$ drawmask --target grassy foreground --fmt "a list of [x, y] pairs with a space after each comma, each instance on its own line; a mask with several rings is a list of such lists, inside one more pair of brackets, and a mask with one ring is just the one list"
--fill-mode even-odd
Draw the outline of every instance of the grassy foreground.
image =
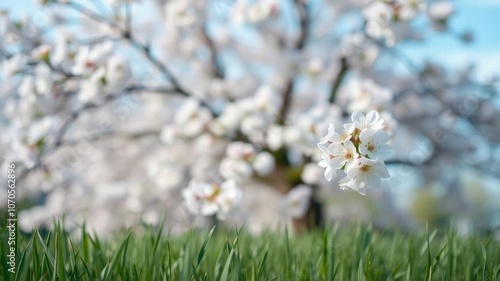
[[210, 231], [199, 231], [193, 230], [182, 236], [170, 236], [147, 229], [143, 234], [128, 233], [112, 239], [102, 240], [82, 230], [82, 236], [78, 239], [72, 239], [58, 227], [46, 236], [35, 232], [29, 237], [19, 235], [16, 274], [8, 272], [5, 233], [3, 229], [0, 263], [1, 280], [196, 280], [496, 280], [500, 280], [500, 243], [488, 237], [476, 237], [460, 238], [452, 231], [445, 234], [430, 232], [413, 235], [397, 232], [387, 233], [373, 230], [369, 227], [356, 226], [343, 229], [334, 227], [300, 236], [292, 237], [286, 233], [265, 233], [258, 236], [253, 236], [243, 231], [232, 231], [220, 229]]

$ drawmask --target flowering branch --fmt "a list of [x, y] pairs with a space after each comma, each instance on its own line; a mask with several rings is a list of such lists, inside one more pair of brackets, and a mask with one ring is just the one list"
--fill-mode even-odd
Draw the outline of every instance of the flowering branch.
[[98, 22], [106, 24], [121, 31], [123, 37], [134, 47], [138, 50], [167, 78], [174, 87], [176, 91], [186, 96], [191, 96], [186, 90], [182, 88], [177, 80], [168, 67], [161, 62], [153, 55], [149, 46], [141, 44], [141, 43], [134, 39], [131, 33], [126, 31], [127, 30], [123, 31], [116, 23], [109, 21], [104, 17], [81, 5], [72, 1], [62, 2], [69, 7], [81, 13]]

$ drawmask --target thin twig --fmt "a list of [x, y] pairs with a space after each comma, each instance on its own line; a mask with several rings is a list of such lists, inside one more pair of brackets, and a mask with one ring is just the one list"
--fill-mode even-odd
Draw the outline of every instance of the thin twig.
[[105, 24], [117, 29], [118, 30], [122, 30], [119, 25], [112, 21], [109, 21], [106, 17], [99, 14], [93, 11], [78, 3], [71, 1], [66, 1], [64, 2], [59, 2], [62, 4], [77, 11], [91, 19], [92, 19], [97, 22]]

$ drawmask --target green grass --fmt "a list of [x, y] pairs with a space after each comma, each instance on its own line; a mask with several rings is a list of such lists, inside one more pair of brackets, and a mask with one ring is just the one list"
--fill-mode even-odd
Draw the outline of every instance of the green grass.
[[147, 228], [141, 233], [128, 233], [103, 240], [86, 232], [83, 228], [79, 239], [73, 239], [56, 225], [54, 232], [42, 235], [36, 231], [29, 235], [18, 236], [19, 247], [16, 274], [8, 273], [6, 265], [5, 230], [3, 230], [0, 272], [2, 280], [193, 280], [496, 280], [500, 280], [500, 243], [488, 237], [475, 236], [464, 238], [458, 237], [452, 230], [445, 234], [430, 231], [418, 234], [409, 234], [398, 231], [392, 232], [376, 231], [364, 226], [355, 226], [343, 228], [333, 227], [299, 236], [270, 232], [255, 236], [241, 230], [214, 229], [210, 232], [194, 230], [180, 236], [167, 235]]

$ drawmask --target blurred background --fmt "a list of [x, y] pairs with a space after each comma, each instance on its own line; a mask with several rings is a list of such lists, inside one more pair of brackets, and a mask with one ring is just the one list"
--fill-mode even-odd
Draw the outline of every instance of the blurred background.
[[[147, 223], [158, 224], [164, 212], [168, 229], [179, 233], [192, 226], [210, 226], [214, 219], [192, 214], [183, 203], [182, 191], [193, 178], [213, 183], [236, 178], [244, 193], [241, 203], [224, 222], [230, 225], [244, 225], [254, 232], [293, 225], [297, 230], [328, 222], [369, 222], [380, 228], [399, 226], [412, 232], [429, 225], [446, 228], [452, 223], [464, 236], [475, 231], [500, 233], [500, 135], [498, 81], [500, 58], [500, 39], [496, 31], [499, 22], [500, 2], [492, 0], [468, 1], [326, 1], [245, 1], [215, 0], [202, 3], [184, 0], [160, 1], [44, 1], [20, 0], [0, 3], [1, 16], [2, 80], [1, 91], [2, 167], [14, 162], [18, 168], [19, 223], [24, 232], [36, 227], [50, 227], [53, 218], [65, 218], [69, 231], [85, 221], [99, 233], [106, 234]], [[372, 109], [379, 111], [391, 136], [394, 153], [386, 162], [391, 177], [379, 188], [368, 189], [367, 195], [339, 189], [336, 180], [326, 181], [318, 164], [322, 156], [316, 146], [331, 122], [339, 129], [356, 109], [365, 113]], [[237, 142], [251, 144], [251, 158], [225, 165], [231, 157], [228, 147]], [[304, 184], [313, 192], [295, 196], [289, 192]], [[1, 192], [0, 199], [5, 209], [6, 192]], [[141, 95], [128, 95], [141, 90]]]

